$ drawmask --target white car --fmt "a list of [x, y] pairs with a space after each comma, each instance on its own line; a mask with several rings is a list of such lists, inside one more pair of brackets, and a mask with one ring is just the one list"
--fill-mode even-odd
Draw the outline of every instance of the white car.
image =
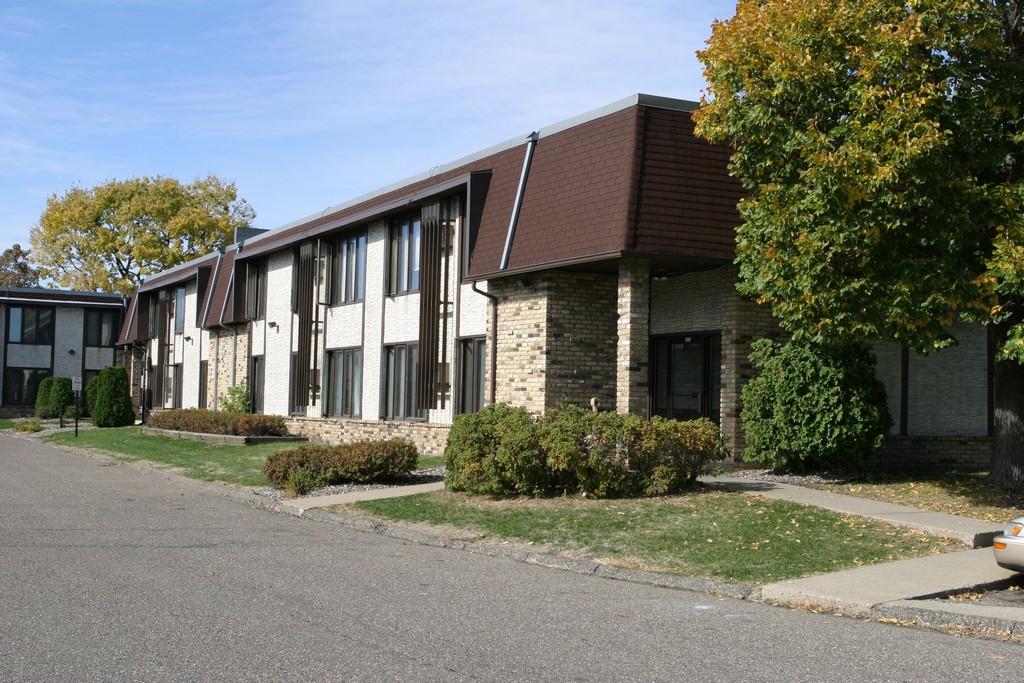
[[1006, 527], [1003, 533], [994, 537], [993, 542], [993, 551], [996, 562], [999, 566], [1013, 571], [1024, 572], [1024, 516], [1013, 519]]

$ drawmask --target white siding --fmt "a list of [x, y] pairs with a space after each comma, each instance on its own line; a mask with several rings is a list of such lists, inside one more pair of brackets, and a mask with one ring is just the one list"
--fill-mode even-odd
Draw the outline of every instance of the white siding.
[[[483, 336], [487, 333], [487, 321], [489, 302], [487, 298], [473, 290], [470, 284], [461, 285], [459, 304], [459, 324], [458, 335], [462, 337]], [[484, 291], [488, 290], [487, 282], [482, 282], [477, 286]]]
[[[180, 344], [180, 361], [182, 365], [182, 408], [196, 408], [199, 404], [199, 364], [202, 358], [203, 342], [203, 337], [200, 331], [195, 325], [197, 312], [197, 280], [192, 280], [186, 284], [185, 310], [181, 313], [185, 316], [183, 334], [178, 336], [176, 344]], [[185, 341], [184, 337], [189, 337], [192, 341]]]
[[[84, 346], [84, 312], [83, 308], [56, 307], [55, 316], [55, 339], [53, 375], [61, 377], [80, 376], [83, 358], [82, 354]], [[44, 365], [39, 367], [49, 367], [49, 358]], [[74, 355], [68, 352], [74, 350]]]
[[292, 293], [292, 252], [286, 251], [269, 257], [268, 262], [266, 323], [277, 322], [277, 327], [272, 329], [267, 325], [260, 324], [263, 334], [255, 334], [253, 355], [257, 355], [257, 340], [261, 339], [265, 357], [264, 410], [266, 414], [289, 415], [289, 398], [292, 338], [297, 334], [291, 309]]
[[42, 346], [38, 345], [11, 344], [7, 345], [7, 356], [6, 363], [7, 367], [28, 368], [50, 368], [52, 348], [50, 345]]
[[385, 280], [386, 228], [384, 221], [378, 221], [371, 224], [368, 230], [365, 299], [365, 331], [363, 353], [363, 373], [362, 416], [363, 420], [377, 420], [380, 416], [380, 390], [382, 337], [381, 328], [384, 304], [383, 289], [382, 284]]
[[363, 340], [363, 325], [364, 303], [355, 303], [328, 307], [325, 309], [326, 333], [326, 348], [331, 349], [354, 347], [362, 346]]

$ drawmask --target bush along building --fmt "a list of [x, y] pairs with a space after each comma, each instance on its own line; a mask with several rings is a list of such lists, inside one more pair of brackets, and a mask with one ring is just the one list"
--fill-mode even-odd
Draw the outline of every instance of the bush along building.
[[116, 344], [126, 305], [126, 298], [118, 294], [112, 294], [29, 288], [0, 287], [0, 337], [3, 341], [0, 355], [3, 371], [0, 377], [0, 415], [11, 417], [33, 414], [38, 386], [47, 377], [82, 377], [84, 385], [105, 367], [119, 363]]
[[[399, 435], [413, 439], [425, 454], [440, 454], [454, 415], [504, 401], [539, 414], [565, 402], [623, 413], [689, 419], [705, 416], [719, 423], [735, 455], [743, 450], [738, 396], [753, 370], [748, 359], [751, 341], [780, 334], [769, 310], [738, 295], [733, 257], [739, 186], [727, 173], [728, 150], [695, 138], [691, 102], [638, 95], [488, 149], [274, 230], [246, 232], [221, 251], [147, 278], [132, 297], [121, 335], [137, 398], [153, 408], [215, 407], [228, 388], [246, 383], [252, 411], [287, 416], [291, 431], [329, 442]], [[897, 459], [923, 453], [930, 463], [986, 463], [991, 414], [985, 332], [969, 330], [961, 347], [927, 358], [911, 357], [896, 347], [876, 346], [896, 422], [890, 452]]]

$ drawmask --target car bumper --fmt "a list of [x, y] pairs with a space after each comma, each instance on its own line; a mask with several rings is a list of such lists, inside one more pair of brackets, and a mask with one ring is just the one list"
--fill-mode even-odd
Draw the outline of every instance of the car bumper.
[[993, 552], [996, 563], [1001, 567], [1014, 571], [1024, 572], [1024, 538], [1001, 535], [996, 535], [993, 540]]

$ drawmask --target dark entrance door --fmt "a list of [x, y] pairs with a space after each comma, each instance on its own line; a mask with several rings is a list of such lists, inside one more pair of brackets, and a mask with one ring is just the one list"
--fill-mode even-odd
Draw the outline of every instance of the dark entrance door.
[[719, 333], [702, 333], [656, 338], [652, 340], [652, 379], [654, 403], [654, 414], [680, 420], [690, 420], [705, 416], [718, 424], [720, 419], [721, 338]]

